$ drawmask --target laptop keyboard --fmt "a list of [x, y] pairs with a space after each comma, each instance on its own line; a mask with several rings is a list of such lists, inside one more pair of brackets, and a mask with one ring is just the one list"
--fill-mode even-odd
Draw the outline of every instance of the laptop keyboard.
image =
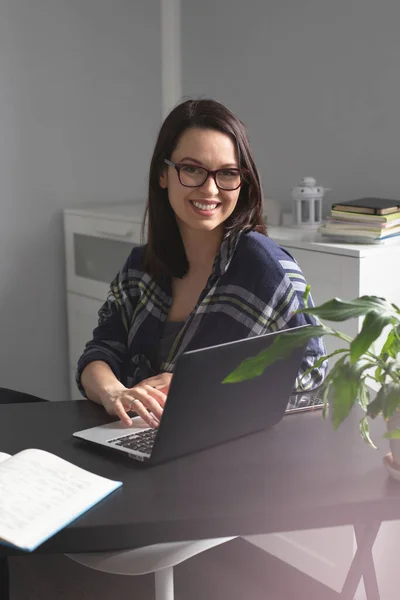
[[110, 440], [107, 442], [118, 446], [141, 452], [145, 454], [151, 454], [152, 447], [153, 447], [158, 430], [156, 429], [148, 429], [141, 431]]

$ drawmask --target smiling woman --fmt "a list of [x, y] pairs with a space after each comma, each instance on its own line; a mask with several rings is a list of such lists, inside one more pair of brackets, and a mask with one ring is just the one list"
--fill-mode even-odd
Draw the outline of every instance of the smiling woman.
[[[174, 213], [184, 245], [186, 257], [191, 265], [207, 262], [204, 269], [209, 270], [210, 263], [214, 258], [223, 238], [224, 224], [234, 211], [239, 198], [242, 175], [238, 165], [237, 151], [232, 140], [227, 134], [208, 128], [192, 128], [186, 130], [181, 136], [177, 145], [172, 154], [172, 159], [164, 161], [169, 165], [162, 173], [160, 179], [161, 188], [168, 190], [169, 203]], [[207, 254], [203, 256], [196, 251], [200, 247], [209, 249]], [[229, 185], [231, 178], [235, 185]], [[228, 165], [233, 165], [229, 171]]]
[[162, 174], [160, 180], [160, 186], [169, 191], [169, 201], [178, 221], [181, 235], [193, 235], [190, 230], [201, 230], [214, 231], [214, 240], [220, 243], [223, 236], [223, 224], [233, 212], [237, 203], [243, 178], [241, 170], [238, 166], [237, 152], [233, 141], [227, 134], [211, 129], [189, 128], [181, 136], [177, 145], [172, 154], [172, 160], [165, 159], [165, 163], [170, 166]]
[[[300, 268], [290, 254], [267, 237], [263, 216], [263, 198], [261, 185], [244, 124], [228, 109], [214, 100], [188, 100], [175, 108], [167, 117], [160, 130], [150, 166], [147, 217], [147, 245], [134, 248], [111, 284], [108, 298], [99, 312], [99, 322], [78, 363], [77, 382], [82, 392], [90, 399], [103, 405], [110, 414], [116, 415], [127, 424], [131, 423], [128, 413], [132, 407], [151, 426], [156, 427], [160, 419], [177, 359], [185, 351], [219, 344], [269, 332], [315, 322], [312, 316], [295, 314], [302, 304], [306, 284]], [[307, 346], [296, 387], [300, 388], [300, 376], [308, 372], [302, 380], [302, 389], [312, 389], [323, 381], [327, 365], [316, 363], [325, 352], [321, 339], [312, 339]]]

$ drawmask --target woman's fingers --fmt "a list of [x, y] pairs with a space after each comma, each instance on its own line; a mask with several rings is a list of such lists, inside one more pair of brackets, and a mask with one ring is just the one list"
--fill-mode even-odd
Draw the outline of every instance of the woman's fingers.
[[[164, 408], [166, 400], [166, 393], [161, 390], [163, 389], [156, 388], [150, 385], [146, 385], [144, 386], [143, 386], [147, 393], [147, 397], [152, 401], [153, 399], [157, 402], [160, 407]], [[161, 413], [162, 415], [162, 410]]]
[[151, 387], [146, 385], [139, 389], [132, 389], [132, 396], [138, 399], [147, 410], [151, 411], [156, 418], [160, 420], [161, 418], [166, 397], [163, 393]]
[[131, 404], [132, 408], [149, 426], [154, 428], [158, 427], [159, 422], [149, 411], [138, 398], [133, 399]]
[[156, 389], [165, 395], [165, 397], [164, 404], [169, 391], [169, 384], [168, 384], [163, 387], [160, 387]]
[[147, 407], [143, 405], [141, 401], [136, 399], [135, 404], [135, 409], [136, 411], [149, 426], [154, 428], [158, 426], [160, 422], [151, 412], [149, 412]]
[[[131, 426], [132, 423], [131, 418], [127, 413], [127, 409], [125, 407], [121, 399], [115, 399], [113, 402], [105, 406], [107, 412], [111, 415], [116, 416], [127, 426]], [[128, 410], [132, 410], [129, 407]]]
[[166, 394], [150, 385], [143, 383], [134, 388], [124, 390], [123, 393], [117, 395], [106, 403], [105, 407], [108, 413], [117, 416], [127, 427], [132, 424], [131, 418], [127, 413], [132, 410], [138, 415], [151, 427], [157, 427], [161, 418], [166, 399]]
[[[152, 427], [158, 427], [162, 414], [166, 398], [166, 395], [149, 385], [143, 385], [130, 389], [124, 396], [123, 404], [126, 412], [131, 410], [137, 413], [146, 423]], [[122, 417], [120, 412], [118, 416]]]

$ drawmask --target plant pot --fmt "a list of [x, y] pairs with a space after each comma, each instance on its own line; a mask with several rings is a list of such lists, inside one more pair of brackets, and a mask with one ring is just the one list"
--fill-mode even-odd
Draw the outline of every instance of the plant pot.
[[[393, 466], [400, 471], [400, 439], [390, 439], [389, 441], [391, 453], [392, 454]], [[400, 411], [397, 411], [388, 419], [387, 423], [387, 427], [388, 433], [396, 429], [400, 429]]]

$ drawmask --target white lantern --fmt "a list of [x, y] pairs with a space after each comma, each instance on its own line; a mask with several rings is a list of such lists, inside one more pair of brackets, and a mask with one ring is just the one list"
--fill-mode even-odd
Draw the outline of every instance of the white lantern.
[[325, 192], [330, 190], [330, 188], [325, 188], [316, 184], [316, 180], [311, 177], [303, 177], [300, 185], [292, 189], [293, 209], [293, 225], [297, 227], [312, 228], [316, 228], [320, 226], [322, 222], [322, 200]]

